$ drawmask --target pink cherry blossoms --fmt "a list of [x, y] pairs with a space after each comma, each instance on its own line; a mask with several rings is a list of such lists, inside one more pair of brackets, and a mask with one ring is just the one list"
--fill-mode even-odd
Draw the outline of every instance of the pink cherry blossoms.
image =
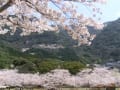
[[93, 37], [89, 32], [87, 28], [87, 26], [92, 26], [97, 28], [101, 28], [104, 26], [101, 24], [99, 24], [95, 22], [92, 18], [88, 17], [88, 18], [83, 14], [79, 12], [78, 7], [80, 7], [80, 5], [82, 5], [93, 10], [94, 16], [101, 14], [100, 8], [95, 5], [97, 3], [103, 4], [107, 1], [105, 0], [1, 0], [0, 3], [0, 20], [1, 20], [0, 24], [0, 28], [1, 32], [3, 30], [1, 27], [5, 25], [8, 25], [10, 28], [11, 34], [15, 34], [14, 33], [16, 30], [16, 28], [20, 28], [24, 31], [20, 34], [23, 35], [28, 35], [32, 32], [37, 32], [41, 33], [44, 31], [48, 31], [52, 30], [53, 31], [57, 31], [61, 29], [67, 30], [67, 31], [72, 38], [77, 40], [81, 42], [80, 44], [88, 44], [91, 37]]

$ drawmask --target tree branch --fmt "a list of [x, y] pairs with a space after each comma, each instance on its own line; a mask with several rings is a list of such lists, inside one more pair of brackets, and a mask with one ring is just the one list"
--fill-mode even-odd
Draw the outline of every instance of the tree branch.
[[10, 7], [13, 2], [13, 0], [8, 0], [8, 2], [2, 6], [0, 8], [0, 12], [4, 11], [5, 10]]

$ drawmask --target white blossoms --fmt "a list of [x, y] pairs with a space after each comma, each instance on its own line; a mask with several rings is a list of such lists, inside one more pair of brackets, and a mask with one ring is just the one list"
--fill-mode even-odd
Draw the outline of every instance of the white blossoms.
[[[40, 33], [44, 31], [56, 31], [62, 29], [60, 28], [61, 26], [63, 30], [67, 30], [67, 31], [73, 38], [78, 40], [82, 44], [86, 44], [90, 42], [89, 40], [90, 36], [89, 34], [90, 34], [87, 29], [87, 26], [91, 25], [94, 27], [101, 27], [100, 25], [98, 26], [98, 24], [92, 19], [86, 18], [84, 14], [83, 16], [82, 13], [80, 13], [77, 7], [79, 6], [80, 9], [80, 5], [79, 4], [82, 3], [86, 6], [91, 9], [94, 9], [93, 14], [94, 12], [95, 16], [101, 14], [100, 8], [94, 5], [96, 3], [103, 3], [106, 1], [104, 0], [1, 0], [0, 4], [1, 8], [4, 10], [1, 12], [0, 11], [0, 15], [5, 16], [5, 17], [1, 19], [0, 26], [1, 27], [3, 27], [6, 23], [6, 25], [10, 26], [12, 34], [15, 32], [18, 27], [22, 29], [23, 31], [24, 32], [20, 34], [23, 35], [28, 35], [32, 33], [30, 32], [38, 32]], [[6, 4], [8, 4], [4, 1], [6, 1], [11, 4], [10, 5], [8, 8], [9, 9], [2, 8]], [[13, 15], [11, 18], [10, 15]], [[78, 4], [76, 4], [77, 2]]]
[[90, 87], [107, 86], [117, 86], [117, 88], [120, 84], [119, 79], [120, 81], [120, 73], [113, 70], [109, 70], [106, 68], [98, 67], [100, 68], [95, 68], [91, 73], [91, 69], [87, 69], [83, 70], [76, 75], [72, 75], [67, 71], [69, 70], [60, 69], [52, 70], [51, 72], [44, 74], [29, 74], [17, 73], [17, 70], [1, 70], [0, 73], [0, 84], [1, 88], [3, 86], [9, 87], [10, 86], [21, 86], [19, 87], [26, 86], [39, 86], [47, 88], [59, 87], [64, 86], [82, 87], [86, 87], [90, 86]]

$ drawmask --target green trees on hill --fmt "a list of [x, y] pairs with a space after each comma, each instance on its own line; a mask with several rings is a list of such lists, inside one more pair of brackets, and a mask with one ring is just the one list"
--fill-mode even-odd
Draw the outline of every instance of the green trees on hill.
[[[11, 39], [8, 38], [7, 35], [0, 37], [0, 69], [7, 68], [15, 68], [19, 69], [19, 72], [29, 73], [33, 73], [37, 72], [41, 73], [45, 73], [57, 68], [60, 69], [67, 69], [71, 72], [69, 73], [76, 74], [80, 70], [85, 67], [86, 64], [90, 64], [99, 63], [99, 64], [104, 63], [110, 60], [118, 61], [120, 58], [120, 29], [119, 25], [116, 20], [115, 23], [112, 22], [108, 24], [108, 26], [104, 28], [104, 30], [100, 33], [98, 35], [93, 41], [91, 46], [85, 46], [85, 45], [78, 47], [73, 47], [74, 45], [75, 44], [71, 42], [75, 42], [66, 35], [66, 32], [60, 32], [61, 34], [50, 32], [44, 32], [46, 33], [39, 35], [41, 36], [35, 34], [34, 32], [32, 36], [19, 37], [18, 41], [14, 40], [12, 36], [10, 36]], [[30, 40], [33, 38], [36, 38], [34, 43], [30, 42], [27, 43], [31, 43], [28, 45], [34, 45], [37, 41], [37, 45], [40, 38], [40, 42], [39, 43], [56, 44], [56, 43], [64, 46], [64, 48], [54, 49], [46, 48], [48, 49], [42, 48], [31, 48], [27, 51], [23, 53], [23, 52], [18, 51], [14, 46], [18, 46], [18, 48], [21, 44], [17, 42], [19, 41], [23, 41]], [[13, 40], [12, 42], [14, 42], [11, 45], [10, 41]], [[30, 53], [34, 53], [36, 55], [31, 55]], [[70, 39], [69, 43], [66, 42]], [[25, 46], [25, 48], [27, 44], [26, 44], [22, 46]], [[64, 37], [60, 36], [62, 35], [66, 37]], [[53, 35], [52, 37], [50, 36]], [[16, 45], [14, 44], [17, 43]], [[49, 39], [50, 37], [50, 41]], [[65, 45], [64, 43], [65, 41]], [[13, 48], [12, 46], [13, 44]]]
[[108, 24], [103, 30], [100, 34], [96, 35], [98, 36], [93, 40], [92, 46], [91, 44], [92, 52], [93, 54], [103, 59], [104, 61], [103, 63], [112, 59], [113, 60], [115, 61], [120, 60], [120, 22], [119, 24], [120, 19], [117, 20], [109, 23]]
[[63, 67], [61, 68], [68, 69], [71, 74], [75, 74], [79, 72], [80, 72], [80, 69], [81, 71], [84, 67], [85, 69], [85, 65], [80, 62], [76, 61], [73, 61], [69, 62], [65, 62], [63, 63]]
[[85, 67], [85, 64], [80, 63], [82, 62], [76, 61], [72, 61], [60, 60], [56, 58], [57, 59], [51, 58], [42, 58], [42, 59], [39, 57], [25, 53], [20, 52], [12, 48], [5, 46], [7, 45], [1, 44], [0, 45], [0, 69], [6, 69], [4, 68], [9, 69], [15, 69], [15, 68], [19, 70], [20, 73], [34, 73], [38, 72], [41, 73], [46, 73], [52, 71], [50, 70], [59, 69], [67, 69], [69, 70], [71, 74], [76, 74], [80, 70]]
[[[55, 60], [51, 59], [53, 60], [48, 59], [50, 60], [36, 60], [32, 62], [27, 62], [21, 65], [16, 66], [19, 70], [19, 72], [24, 73], [29, 73], [27, 72], [32, 73], [38, 72], [41, 73], [46, 73], [52, 71], [50, 70], [59, 69], [65, 69], [70, 70], [68, 71], [72, 74], [75, 74], [79, 72], [81, 69], [85, 68], [85, 65], [77, 61], [67, 61]], [[19, 64], [19, 61], [18, 62]]]

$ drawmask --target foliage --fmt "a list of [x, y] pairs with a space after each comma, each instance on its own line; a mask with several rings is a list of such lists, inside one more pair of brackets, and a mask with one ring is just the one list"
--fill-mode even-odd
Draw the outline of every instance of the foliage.
[[49, 44], [47, 45], [52, 44], [61, 45], [66, 47], [70, 47], [74, 45], [77, 45], [78, 44], [77, 41], [72, 39], [65, 30], [61, 30], [58, 32], [51, 31], [47, 31], [43, 33], [39, 34], [40, 33], [31, 33], [30, 35], [26, 36], [20, 36], [21, 31], [20, 29], [18, 30], [13, 34], [15, 35], [10, 35], [10, 32], [7, 33], [3, 35], [0, 35], [0, 40], [12, 47], [15, 48], [21, 49], [26, 47], [31, 48], [35, 45], [40, 44], [45, 44], [45, 45]]
[[[78, 55], [79, 53], [77, 52], [81, 50], [81, 53], [83, 53], [83, 52], [80, 47], [79, 49], [77, 48], [69, 47], [62, 49], [53, 51], [41, 49], [33, 49], [32, 52], [34, 51], [37, 54], [35, 55], [31, 55], [28, 53], [27, 52], [23, 53], [16, 50], [12, 48], [7, 46], [3, 42], [3, 46], [2, 44], [2, 42], [0, 48], [1, 52], [0, 57], [0, 63], [1, 61], [0, 66], [2, 68], [11, 68], [10, 64], [11, 65], [15, 66], [12, 68], [16, 68], [19, 69], [19, 72], [23, 72], [26, 73], [30, 72], [32, 73], [36, 72], [45, 73], [57, 68], [61, 68], [68, 69], [72, 74], [76, 74], [81, 68], [84, 68], [86, 63], [90, 63], [92, 61], [91, 57], [89, 53], [88, 54], [84, 52], [84, 54], [80, 54], [80, 56]], [[86, 46], [86, 50], [88, 50], [87, 48]]]
[[85, 65], [80, 62], [76, 61], [73, 61], [69, 62], [64, 62], [62, 68], [64, 69], [68, 69], [71, 74], [78, 74], [76, 73], [80, 72], [81, 69], [85, 68]]
[[17, 67], [19, 70], [19, 72], [30, 73], [30, 72], [34, 73], [32, 72], [46, 73], [52, 71], [50, 70], [59, 69], [68, 69], [69, 70], [71, 74], [75, 74], [81, 70], [81, 69], [85, 68], [85, 65], [77, 61], [72, 61], [74, 62], [68, 61], [54, 60], [41, 60], [43, 61], [38, 60], [37, 61], [31, 62], [27, 62], [26, 64], [20, 65]]
[[86, 68], [84, 67], [86, 66], [78, 61], [68, 61], [54, 60], [44, 60], [46, 61], [41, 61], [39, 64], [39, 72], [42, 73], [50, 72], [51, 70], [58, 69], [68, 69], [71, 74], [75, 74], [79, 72], [82, 68]]
[[17, 68], [19, 71], [19, 73], [33, 73], [37, 72], [37, 69], [34, 63], [28, 61], [28, 62], [24, 64], [17, 67]]
[[120, 55], [119, 51], [120, 53], [120, 47], [119, 49], [120, 45], [120, 25], [119, 23], [120, 19], [117, 20], [112, 22], [107, 23], [107, 25], [100, 34], [96, 35], [98, 36], [93, 40], [92, 46], [91, 44], [92, 54], [96, 55], [96, 56], [101, 58], [103, 61], [103, 63], [110, 60], [118, 61], [120, 59]]
[[57, 69], [60, 64], [60, 61], [50, 60], [45, 61], [47, 60], [43, 61], [41, 61], [38, 66], [39, 66], [38, 69], [39, 72], [42, 73], [50, 72], [52, 70]]

